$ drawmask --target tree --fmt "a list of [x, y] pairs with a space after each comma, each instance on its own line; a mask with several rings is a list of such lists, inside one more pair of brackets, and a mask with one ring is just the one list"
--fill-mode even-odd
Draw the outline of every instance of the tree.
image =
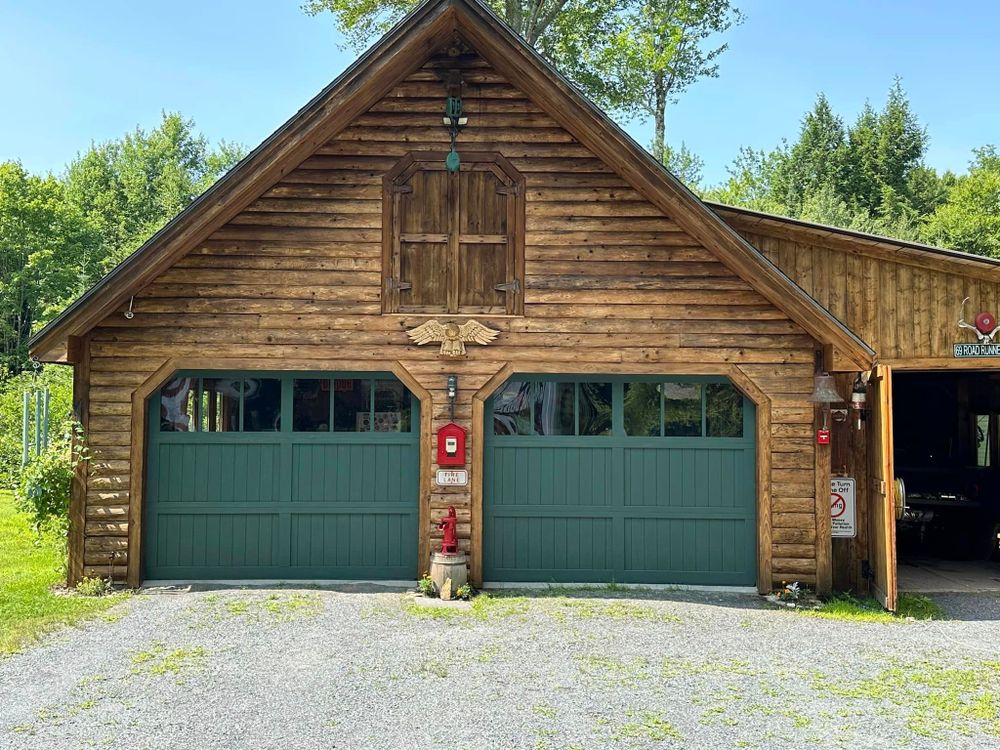
[[790, 212], [774, 195], [773, 187], [775, 180], [775, 173], [779, 165], [786, 157], [787, 145], [782, 146], [770, 152], [743, 147], [734, 160], [727, 168], [729, 176], [726, 182], [707, 191], [702, 195], [705, 199], [733, 206], [740, 206], [769, 213], [786, 214]]
[[27, 364], [27, 341], [34, 330], [58, 311], [68, 298], [84, 289], [100, 276], [100, 239], [80, 211], [66, 201], [63, 185], [51, 176], [42, 178], [30, 175], [18, 162], [0, 163], [0, 374], [20, 372]]
[[222, 142], [213, 150], [205, 137], [195, 132], [193, 122], [176, 113], [164, 113], [160, 124], [148, 133], [139, 128], [120, 139], [94, 145], [69, 165], [66, 176], [66, 197], [91, 223], [103, 239], [102, 263], [104, 270], [108, 270], [122, 260], [183, 209], [239, 160], [244, 152], [243, 147]]
[[[588, 70], [580, 64], [581, 54], [612, 33], [620, 24], [619, 13], [629, 0], [489, 0], [490, 7], [526, 41], [592, 95], [600, 92]], [[420, 0], [308, 0], [302, 8], [312, 17], [328, 12], [333, 15], [338, 28], [345, 36], [349, 46], [360, 52], [369, 46], [373, 40], [390, 29], [400, 18], [419, 4]]]
[[679, 147], [675, 149], [667, 145], [663, 147], [661, 161], [668, 171], [690, 188], [696, 192], [700, 191], [700, 184], [703, 176], [704, 160], [699, 157], [687, 148], [686, 144], [682, 142]]
[[[491, 8], [531, 45], [599, 104], [628, 116], [654, 118], [653, 154], [665, 161], [665, 113], [667, 105], [699, 78], [718, 75], [717, 57], [727, 48], [725, 44], [704, 50], [701, 43], [742, 20], [740, 12], [727, 0], [490, 0]], [[405, 13], [417, 5], [417, 0], [308, 0], [303, 9], [312, 16], [330, 11], [351, 47], [365, 48], [377, 34], [383, 33]]]
[[958, 178], [950, 192], [947, 201], [936, 209], [928, 220], [925, 234], [929, 241], [960, 250], [1000, 259], [1000, 151], [994, 146], [985, 146], [974, 151], [975, 157], [967, 174]]
[[743, 149], [729, 169], [730, 177], [726, 183], [708, 191], [706, 197], [726, 203], [902, 239], [916, 239], [922, 235], [922, 224], [933, 210], [942, 204], [955, 178], [950, 172], [942, 176], [923, 163], [928, 141], [927, 134], [912, 111], [898, 78], [890, 89], [885, 106], [880, 112], [867, 103], [848, 129], [822, 93], [810, 111], [803, 118], [797, 139], [791, 145], [784, 143], [770, 152]]
[[[929, 173], [923, 163], [929, 141], [927, 133], [912, 111], [899, 77], [890, 88], [883, 111], [876, 113], [868, 103], [848, 133], [847, 169], [842, 191], [851, 203], [875, 215], [897, 218], [916, 215], [924, 206], [915, 206], [913, 177], [917, 170], [924, 169], [921, 180], [925, 189]], [[925, 201], [928, 196], [922, 195], [921, 202]]]
[[665, 152], [666, 108], [699, 78], [718, 76], [717, 58], [728, 48], [726, 43], [704, 49], [703, 44], [709, 38], [722, 33], [743, 20], [742, 13], [727, 0], [636, 0], [623, 8], [621, 29], [589, 51], [584, 49], [583, 66], [592, 66], [597, 71], [592, 85], [598, 92], [598, 100], [626, 116], [653, 119], [654, 125], [652, 152], [660, 158]]
[[841, 118], [835, 114], [825, 96], [820, 93], [812, 110], [804, 115], [797, 140], [786, 153], [776, 157], [777, 165], [773, 175], [773, 190], [775, 198], [797, 215], [809, 195], [828, 186], [839, 193], [844, 179], [847, 155], [845, 130]]

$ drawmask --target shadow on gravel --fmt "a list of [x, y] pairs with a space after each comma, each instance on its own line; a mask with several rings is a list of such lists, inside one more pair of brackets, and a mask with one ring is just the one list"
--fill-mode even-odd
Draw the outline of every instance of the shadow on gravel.
[[141, 587], [140, 592], [144, 594], [157, 595], [182, 594], [200, 592], [235, 591], [270, 591], [274, 590], [287, 591], [326, 591], [342, 593], [367, 594], [380, 593], [401, 593], [414, 590], [416, 585], [410, 586], [364, 582], [339, 583], [265, 582], [258, 583], [245, 582], [219, 583], [215, 582], [194, 582], [181, 584], [159, 585], [154, 584]]
[[964, 621], [1000, 621], [1000, 593], [991, 592], [981, 593], [936, 593], [927, 595], [941, 607], [948, 619]]
[[[769, 609], [769, 605], [756, 594], [726, 591], [698, 591], [657, 588], [629, 587], [613, 584], [598, 584], [583, 586], [563, 586], [555, 584], [544, 588], [486, 588], [482, 590], [495, 598], [514, 597], [540, 599], [557, 597], [587, 599], [615, 599], [687, 603], [734, 609]], [[301, 582], [193, 582], [162, 585], [151, 584], [140, 589], [140, 593], [152, 595], [171, 595], [204, 592], [235, 591], [324, 591], [353, 594], [403, 593], [415, 590], [415, 586], [366, 582], [329, 583]]]
[[495, 597], [513, 596], [542, 599], [555, 597], [589, 599], [620, 599], [687, 603], [735, 609], [767, 609], [771, 607], [762, 598], [755, 594], [732, 592], [720, 592], [662, 589], [630, 588], [615, 586], [574, 587], [554, 585], [546, 588], [517, 589], [513, 588], [491, 589], [487, 587], [484, 591]]

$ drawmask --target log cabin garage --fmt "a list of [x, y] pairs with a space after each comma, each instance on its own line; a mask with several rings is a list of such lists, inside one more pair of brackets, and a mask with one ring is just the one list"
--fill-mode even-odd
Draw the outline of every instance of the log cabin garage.
[[[763, 592], [782, 580], [877, 593], [890, 608], [896, 593], [896, 512], [893, 470], [893, 372], [969, 382], [955, 391], [973, 421], [906, 400], [906, 410], [948, 422], [969, 457], [996, 466], [996, 407], [974, 401], [996, 363], [992, 344], [956, 351], [987, 334], [956, 326], [960, 302], [968, 296], [969, 321], [996, 309], [1000, 268], [990, 260], [704, 203], [679, 183], [476, 0], [427, 0], [183, 213], [32, 339], [33, 357], [75, 368], [75, 406], [94, 458], [78, 471], [71, 506], [70, 578], [111, 574], [132, 584], [163, 579], [413, 579], [426, 569], [439, 519], [454, 506], [474, 582], [611, 581], [752, 587]], [[855, 480], [853, 534], [833, 538], [831, 479]], [[853, 411], [844, 404], [854, 390], [867, 399]]]

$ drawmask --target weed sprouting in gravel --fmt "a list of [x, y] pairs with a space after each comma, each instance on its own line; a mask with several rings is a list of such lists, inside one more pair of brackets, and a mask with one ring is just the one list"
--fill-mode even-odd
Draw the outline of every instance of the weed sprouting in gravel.
[[625, 714], [630, 720], [620, 726], [613, 735], [613, 739], [618, 740], [643, 738], [658, 742], [662, 742], [671, 740], [678, 741], [683, 740], [683, 736], [672, 723], [666, 720], [660, 712], [642, 711], [634, 712], [630, 711]]
[[423, 661], [413, 670], [416, 675], [427, 677], [434, 677], [443, 679], [448, 677], [448, 669], [443, 663], [437, 660], [432, 659]]
[[1000, 737], [1000, 661], [969, 661], [956, 665], [925, 659], [910, 662], [891, 660], [879, 670], [867, 675], [853, 678], [833, 677], [820, 673], [813, 675], [812, 688], [817, 692], [849, 700], [873, 702], [894, 707], [892, 713], [903, 716], [906, 728], [918, 736], [940, 739], [950, 732], [966, 735], [974, 731]]
[[289, 594], [272, 593], [263, 595], [233, 596], [207, 595], [200, 600], [200, 605], [189, 610], [194, 618], [191, 628], [202, 629], [220, 621], [232, 618], [251, 620], [257, 622], [271, 620], [279, 622], [286, 622], [318, 616], [323, 610], [323, 600], [319, 594], [294, 592]]
[[582, 657], [578, 657], [579, 671], [585, 678], [609, 685], [621, 687], [635, 687], [650, 679], [648, 668], [649, 662], [644, 658], [638, 657], [627, 661], [602, 655], [590, 655]]
[[538, 704], [533, 707], [533, 712], [547, 719], [554, 719], [557, 715], [556, 709], [547, 704]]
[[203, 647], [185, 648], [178, 648], [168, 651], [164, 643], [155, 643], [149, 649], [134, 653], [131, 658], [132, 674], [138, 675], [161, 676], [169, 674], [175, 676], [200, 667], [207, 653]]

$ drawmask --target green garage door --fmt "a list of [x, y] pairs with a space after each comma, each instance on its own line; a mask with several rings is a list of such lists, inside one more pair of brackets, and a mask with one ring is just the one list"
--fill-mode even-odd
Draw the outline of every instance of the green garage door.
[[143, 511], [145, 577], [149, 579], [199, 579], [242, 578], [413, 579], [417, 573], [418, 456], [418, 402], [392, 374], [199, 373], [183, 372], [150, 398], [146, 504]]
[[755, 412], [753, 403], [724, 378], [520, 377], [502, 386], [487, 404], [484, 487], [484, 581], [605, 581], [752, 586], [756, 580]]

